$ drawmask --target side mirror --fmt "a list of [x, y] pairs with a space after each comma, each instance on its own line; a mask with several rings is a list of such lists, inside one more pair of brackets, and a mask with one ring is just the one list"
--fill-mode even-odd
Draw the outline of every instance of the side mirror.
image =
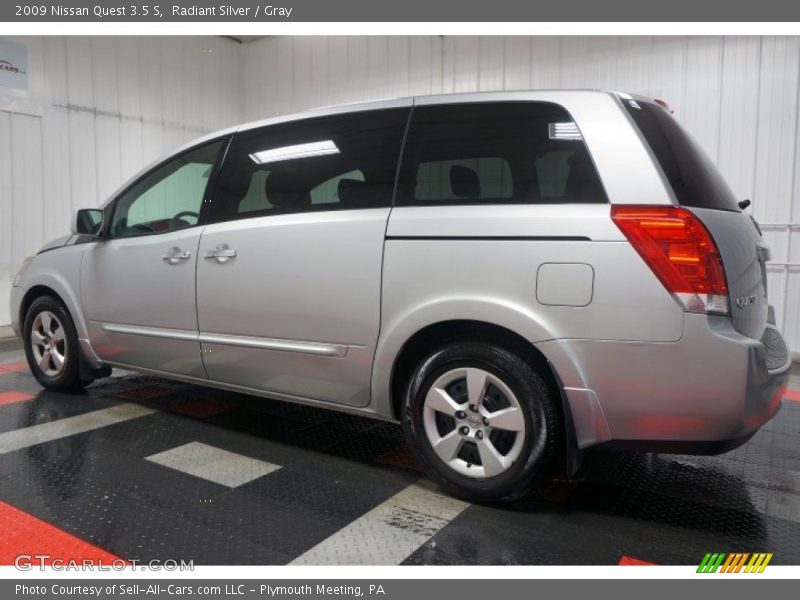
[[72, 222], [71, 229], [73, 234], [97, 236], [103, 224], [103, 211], [99, 209], [80, 209], [75, 212]]

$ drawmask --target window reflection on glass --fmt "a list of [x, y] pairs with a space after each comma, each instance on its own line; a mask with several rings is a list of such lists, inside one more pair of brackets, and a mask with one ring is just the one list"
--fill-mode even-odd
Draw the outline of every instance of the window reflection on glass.
[[390, 206], [402, 139], [409, 113], [409, 108], [368, 111], [300, 120], [239, 133], [233, 139], [218, 179], [212, 205], [216, 220], [223, 220], [241, 215], [251, 217], [314, 211], [385, 207]]
[[606, 203], [607, 199], [596, 171], [577, 127], [563, 108], [554, 104], [539, 102], [482, 102], [463, 104], [415, 107], [406, 143], [396, 201], [398, 205], [553, 203]]
[[284, 161], [322, 156], [339, 153], [339, 149], [333, 141], [329, 140], [313, 142], [288, 146], [255, 152], [249, 155], [251, 159], [258, 165], [262, 165]]
[[156, 168], [137, 182], [120, 197], [115, 207], [110, 232], [114, 237], [155, 233], [188, 227], [197, 223], [207, 184], [222, 143], [214, 142], [183, 154]]

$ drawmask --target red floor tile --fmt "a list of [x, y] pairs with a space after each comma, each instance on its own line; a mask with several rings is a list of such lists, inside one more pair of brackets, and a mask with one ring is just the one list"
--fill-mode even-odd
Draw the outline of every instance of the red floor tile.
[[115, 394], [117, 397], [133, 401], [145, 401], [162, 397], [170, 393], [170, 390], [166, 388], [158, 386], [148, 386], [146, 387], [136, 388], [120, 392]]
[[230, 409], [230, 405], [223, 400], [208, 398], [175, 405], [168, 408], [170, 412], [176, 413], [200, 419], [206, 418], [226, 412]]
[[788, 389], [783, 397], [787, 400], [792, 401], [800, 401], [800, 390], [798, 390]]
[[27, 393], [12, 390], [13, 391], [0, 392], [0, 405], [2, 405], [24, 401], [31, 400], [35, 398], [35, 396]]
[[26, 362], [19, 362], [17, 363], [0, 364], [0, 375], [22, 371], [28, 369], [28, 366]]
[[623, 555], [620, 559], [618, 564], [622, 566], [652, 566], [657, 564], [655, 563], [645, 561], [631, 557]]
[[415, 471], [420, 471], [422, 470], [407, 445], [403, 444], [381, 456], [377, 458], [377, 462], [387, 465], [394, 466]]
[[[120, 560], [119, 557], [80, 539], [0, 500], [0, 529], [3, 533], [0, 543], [0, 565], [13, 565], [16, 557], [20, 555], [50, 555], [44, 562], [50, 565], [54, 560], [67, 561], [90, 561], [94, 565], [111, 565], [113, 561]], [[35, 565], [39, 564], [37, 559]]]
[[560, 504], [565, 503], [580, 484], [581, 482], [555, 478], [551, 478], [544, 482], [541, 488], [534, 492], [535, 497], [545, 501]]

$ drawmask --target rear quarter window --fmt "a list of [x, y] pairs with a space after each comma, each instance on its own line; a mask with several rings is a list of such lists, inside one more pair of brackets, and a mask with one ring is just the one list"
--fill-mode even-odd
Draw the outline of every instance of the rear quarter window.
[[413, 112], [402, 161], [396, 203], [401, 206], [484, 204], [522, 204], [604, 203], [608, 201], [599, 177], [584, 142], [566, 110], [556, 104], [540, 102], [482, 102], [416, 107]]
[[622, 100], [623, 105], [638, 128], [660, 166], [678, 201], [682, 206], [740, 212], [736, 196], [713, 163], [700, 146], [664, 108], [654, 103], [637, 100]]

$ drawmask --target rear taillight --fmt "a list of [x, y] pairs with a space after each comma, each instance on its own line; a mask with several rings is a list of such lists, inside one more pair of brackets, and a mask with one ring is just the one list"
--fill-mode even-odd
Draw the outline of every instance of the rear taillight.
[[611, 218], [669, 292], [673, 294], [686, 311], [700, 313], [729, 314], [728, 288], [723, 263], [718, 249], [711, 235], [699, 219], [692, 213], [684, 208], [672, 206], [635, 206], [617, 205], [612, 207]]

